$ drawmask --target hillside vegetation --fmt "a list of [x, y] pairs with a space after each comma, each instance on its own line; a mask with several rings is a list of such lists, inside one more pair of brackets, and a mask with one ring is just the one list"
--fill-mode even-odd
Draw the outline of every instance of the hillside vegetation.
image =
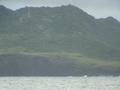
[[[0, 75], [46, 75], [44, 76], [51, 75], [82, 75], [86, 74], [91, 75], [119, 75], [120, 73], [120, 22], [111, 16], [106, 18], [96, 19], [92, 16], [80, 9], [76, 7], [71, 5], [56, 7], [27, 7], [19, 9], [15, 11], [9, 9], [3, 6], [0, 6]], [[39, 62], [39, 64], [36, 63]], [[44, 64], [41, 63], [44, 62]]]

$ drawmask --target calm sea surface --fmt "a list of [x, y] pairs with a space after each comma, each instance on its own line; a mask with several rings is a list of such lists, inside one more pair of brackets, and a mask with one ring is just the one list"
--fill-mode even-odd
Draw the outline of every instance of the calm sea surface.
[[0, 77], [0, 90], [120, 90], [120, 76], [118, 77]]

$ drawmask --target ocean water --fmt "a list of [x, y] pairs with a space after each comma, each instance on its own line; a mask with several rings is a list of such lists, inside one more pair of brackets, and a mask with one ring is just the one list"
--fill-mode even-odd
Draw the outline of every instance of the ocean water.
[[0, 90], [120, 90], [120, 76], [118, 77], [89, 77], [85, 76], [83, 77], [0, 77]]

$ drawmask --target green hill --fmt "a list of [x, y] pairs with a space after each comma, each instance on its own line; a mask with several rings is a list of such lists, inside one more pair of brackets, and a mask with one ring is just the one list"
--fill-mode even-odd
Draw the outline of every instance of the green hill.
[[[52, 7], [27, 7], [19, 9], [15, 11], [13, 11], [3, 6], [0, 6], [0, 55], [1, 53], [0, 60], [1, 63], [3, 59], [3, 66], [0, 65], [0, 69], [5, 72], [7, 71], [3, 69], [6, 67], [10, 67], [9, 64], [5, 64], [4, 62], [8, 62], [8, 59], [4, 58], [7, 57], [7, 56], [3, 57], [4, 55], [8, 55], [8, 57], [12, 54], [12, 56], [20, 55], [18, 59], [15, 58], [15, 61], [14, 61], [13, 56], [9, 62], [16, 64], [12, 62], [15, 62], [18, 64], [20, 56], [23, 55], [31, 60], [31, 56], [37, 57], [41, 57], [47, 58], [51, 59], [47, 61], [53, 60], [52, 62], [57, 59], [60, 61], [56, 64], [55, 62], [53, 65], [57, 65], [62, 60], [55, 57], [59, 57], [68, 61], [73, 60], [71, 61], [78, 64], [73, 64], [75, 67], [76, 73], [70, 73], [64, 74], [67, 75], [83, 75], [83, 70], [87, 74], [94, 72], [93, 75], [112, 74], [119, 75], [120, 71], [120, 39], [119, 41], [120, 35], [120, 22], [115, 19], [112, 17], [103, 18], [99, 19], [96, 19], [82, 10], [76, 7], [71, 5], [67, 5], [67, 6], [56, 7], [50, 8]], [[28, 63], [23, 61], [26, 60], [23, 58], [22, 63], [23, 63], [27, 64]], [[55, 74], [58, 75], [64, 75], [62, 71], [61, 74]], [[111, 71], [113, 73], [107, 73], [107, 71]], [[11, 75], [15, 75], [14, 71]], [[48, 73], [45, 75], [53, 75]], [[94, 71], [93, 69], [88, 69], [94, 67]], [[32, 75], [37, 75], [32, 72], [34, 74], [29, 74]], [[6, 73], [5, 73], [4, 75], [10, 75]], [[49, 68], [49, 65], [48, 67], [46, 66], [45, 68]], [[10, 71], [13, 70], [12, 67]], [[38, 75], [43, 75], [39, 73]], [[97, 72], [100, 70], [100, 73]], [[32, 67], [34, 68], [34, 64]], [[71, 69], [68, 70], [72, 70], [72, 66]], [[52, 72], [52, 68], [50, 71]], [[20, 75], [22, 75], [22, 71]], [[0, 75], [2, 75], [1, 71]], [[64, 63], [61, 64], [64, 65]]]

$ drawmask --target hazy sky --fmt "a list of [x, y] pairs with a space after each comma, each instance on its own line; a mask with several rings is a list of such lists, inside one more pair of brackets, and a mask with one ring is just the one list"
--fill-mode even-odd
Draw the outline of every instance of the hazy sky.
[[103, 18], [108, 16], [112, 16], [120, 21], [120, 0], [0, 0], [0, 5], [4, 5], [9, 8], [14, 9], [16, 9], [27, 6], [40, 6], [38, 7], [43, 6], [58, 6], [62, 5], [71, 4], [77, 6], [85, 11], [90, 14], [97, 18]]

